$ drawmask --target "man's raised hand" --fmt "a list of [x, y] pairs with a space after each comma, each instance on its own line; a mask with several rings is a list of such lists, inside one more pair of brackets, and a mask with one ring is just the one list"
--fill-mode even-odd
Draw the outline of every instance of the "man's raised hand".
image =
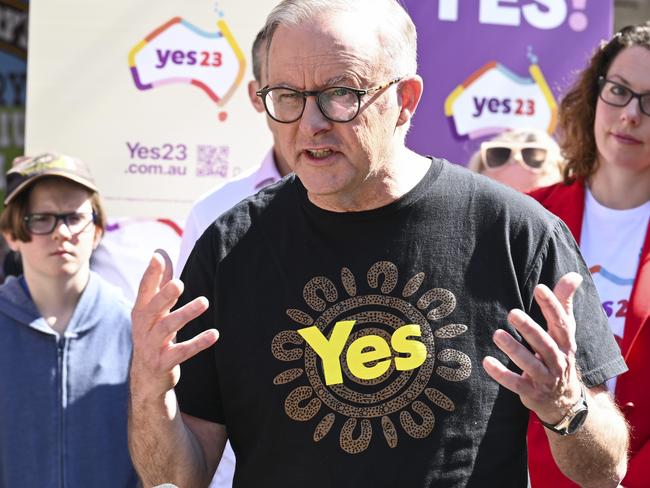
[[522, 370], [521, 375], [509, 370], [497, 359], [489, 356], [483, 359], [483, 365], [488, 374], [500, 384], [519, 395], [523, 404], [536, 413], [541, 420], [553, 424], [559, 422], [565, 414], [578, 400], [581, 394], [581, 385], [575, 364], [576, 344], [575, 338], [576, 326], [573, 314], [573, 296], [583, 280], [578, 273], [568, 273], [561, 278], [552, 291], [544, 285], [539, 285], [535, 288], [534, 297], [547, 321], [547, 330], [545, 330], [523, 311], [515, 309], [508, 314], [508, 321], [532, 348], [533, 353], [503, 329], [495, 331], [493, 338], [496, 345]]
[[217, 329], [209, 329], [191, 339], [181, 343], [175, 343], [176, 334], [183, 326], [206, 311], [209, 305], [206, 297], [198, 297], [174, 311], [170, 311], [177, 301], [183, 291], [183, 283], [177, 279], [172, 279], [172, 270], [171, 261], [164, 251], [156, 251], [143, 275], [132, 312], [133, 356], [131, 370], [132, 394], [160, 396], [173, 389], [180, 377], [179, 364], [214, 344], [218, 338]]

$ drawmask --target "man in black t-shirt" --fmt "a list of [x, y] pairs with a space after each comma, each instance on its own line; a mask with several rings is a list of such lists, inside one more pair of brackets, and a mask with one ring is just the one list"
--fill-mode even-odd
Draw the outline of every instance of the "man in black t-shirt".
[[530, 410], [546, 423], [555, 459], [566, 474], [585, 486], [616, 486], [626, 468], [627, 429], [602, 383], [625, 370], [586, 268], [565, 226], [528, 198], [446, 162], [417, 155], [404, 146], [405, 135], [423, 89], [417, 73], [415, 28], [396, 0], [284, 0], [267, 18], [269, 85], [258, 92], [276, 126], [278, 143], [295, 174], [247, 199], [217, 219], [198, 241], [179, 280], [170, 280], [168, 266], [156, 255], [144, 275], [133, 313], [134, 351], [131, 370], [130, 446], [135, 465], [147, 486], [170, 481], [183, 487], [207, 486], [228, 437], [237, 456], [234, 487], [283, 486], [526, 487], [525, 431]]

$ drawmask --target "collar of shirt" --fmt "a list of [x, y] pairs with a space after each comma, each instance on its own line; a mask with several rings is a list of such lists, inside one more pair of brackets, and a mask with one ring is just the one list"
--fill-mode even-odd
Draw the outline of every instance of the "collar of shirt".
[[281, 179], [281, 176], [278, 171], [274, 156], [273, 147], [267, 153], [259, 169], [255, 174], [254, 187], [256, 191]]

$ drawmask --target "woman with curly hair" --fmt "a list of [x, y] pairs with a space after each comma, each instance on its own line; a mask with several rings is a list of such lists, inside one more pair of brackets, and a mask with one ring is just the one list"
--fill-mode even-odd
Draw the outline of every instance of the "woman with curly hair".
[[[618, 340], [629, 371], [608, 383], [608, 388], [631, 426], [630, 462], [622, 487], [633, 488], [650, 487], [650, 157], [650, 23], [623, 28], [597, 50], [560, 106], [560, 140], [567, 163], [564, 172], [564, 182], [534, 191], [531, 195], [549, 210], [563, 219], [579, 244], [597, 287], [612, 330]], [[562, 475], [553, 462], [543, 426], [533, 416], [529, 428], [529, 466], [532, 488], [577, 486]], [[599, 347], [594, 343], [585, 347]]]

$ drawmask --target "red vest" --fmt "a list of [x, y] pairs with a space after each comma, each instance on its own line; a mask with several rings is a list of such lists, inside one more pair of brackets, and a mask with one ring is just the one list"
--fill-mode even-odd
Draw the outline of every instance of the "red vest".
[[[623, 482], [624, 488], [635, 488], [650, 487], [650, 220], [627, 310], [621, 351], [629, 370], [617, 378], [615, 398], [631, 427], [630, 459], [627, 474]], [[528, 460], [532, 488], [558, 488], [578, 486], [563, 475], [556, 466], [551, 454], [545, 430], [535, 415], [531, 414], [528, 432]], [[561, 183], [533, 191], [530, 195], [537, 200], [546, 208], [564, 221], [579, 244], [585, 204], [585, 190], [583, 181], [577, 181], [569, 185]]]

